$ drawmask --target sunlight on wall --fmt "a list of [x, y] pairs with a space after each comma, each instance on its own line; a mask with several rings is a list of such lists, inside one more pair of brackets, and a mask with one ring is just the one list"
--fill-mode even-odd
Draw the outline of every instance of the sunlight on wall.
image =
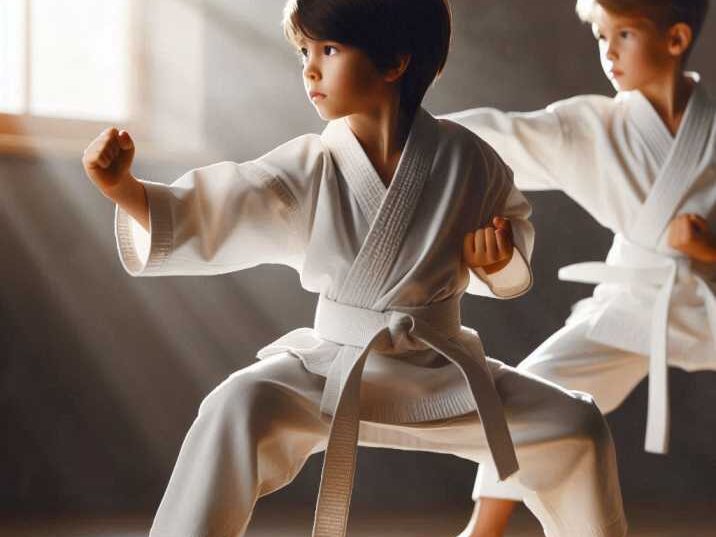
[[32, 67], [30, 109], [33, 114], [56, 117], [71, 117], [83, 119], [96, 119], [119, 120], [127, 117], [129, 113], [129, 8], [129, 0], [112, 0], [99, 3], [94, 0], [74, 0], [70, 2], [55, 0], [31, 0], [31, 63]]
[[25, 42], [22, 30], [25, 25], [25, 0], [3, 0], [0, 4], [0, 112], [7, 113], [21, 113], [23, 108], [24, 81], [25, 75], [24, 63], [25, 49]]
[[[131, 103], [130, 66], [131, 57], [130, 20], [131, 0], [108, 0], [98, 3], [94, 0], [3, 0], [0, 9], [0, 110], [9, 113], [30, 113], [37, 116], [94, 120], [123, 120], [129, 116]], [[25, 69], [29, 69], [29, 89], [25, 87], [26, 80]]]

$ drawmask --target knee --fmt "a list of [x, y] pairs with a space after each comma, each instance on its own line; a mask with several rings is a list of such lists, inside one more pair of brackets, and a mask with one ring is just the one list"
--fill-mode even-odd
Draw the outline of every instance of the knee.
[[518, 365], [517, 369], [522, 372], [527, 372], [541, 378], [557, 384], [561, 386], [565, 384], [564, 364], [558, 361], [554, 360], [543, 359], [543, 356], [538, 359], [533, 359], [529, 357]]

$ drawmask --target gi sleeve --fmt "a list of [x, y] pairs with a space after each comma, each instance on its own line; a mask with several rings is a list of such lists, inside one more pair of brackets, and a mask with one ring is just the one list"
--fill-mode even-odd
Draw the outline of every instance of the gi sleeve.
[[[490, 147], [483, 143], [483, 154], [485, 161], [485, 175], [489, 187], [485, 195], [486, 199], [477, 221], [489, 223], [497, 216], [508, 218], [512, 226], [514, 249], [510, 262], [498, 272], [487, 274], [482, 268], [470, 269], [470, 278], [466, 293], [502, 299], [516, 298], [528, 292], [534, 282], [530, 263], [534, 242], [534, 228], [528, 219], [531, 213], [531, 205], [514, 185], [511, 171]], [[475, 225], [475, 229], [485, 226], [484, 225]]]
[[545, 109], [527, 113], [503, 112], [493, 108], [476, 108], [447, 115], [443, 117], [462, 125], [489, 143], [513, 170], [515, 183], [521, 190], [569, 190], [570, 182], [581, 179], [581, 175], [575, 171], [580, 169], [580, 152], [573, 148], [580, 142], [574, 138], [579, 132], [571, 127], [572, 120], [579, 121], [580, 111], [587, 103], [586, 99], [580, 97], [551, 104]]
[[307, 135], [292, 140], [255, 160], [243, 163], [223, 162], [190, 171], [169, 185], [143, 180], [147, 196], [150, 216], [149, 234], [119, 207], [115, 217], [115, 232], [120, 259], [126, 271], [135, 276], [184, 275], [208, 275], [226, 273], [266, 263], [286, 264], [300, 271], [319, 183], [326, 168], [327, 153], [318, 136]]

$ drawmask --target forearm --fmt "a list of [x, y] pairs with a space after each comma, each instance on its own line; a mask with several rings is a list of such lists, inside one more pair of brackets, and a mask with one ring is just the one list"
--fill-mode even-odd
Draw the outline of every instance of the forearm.
[[130, 179], [122, 182], [103, 193], [113, 201], [136, 221], [148, 232], [150, 231], [149, 216], [149, 208], [145, 188], [133, 175]]

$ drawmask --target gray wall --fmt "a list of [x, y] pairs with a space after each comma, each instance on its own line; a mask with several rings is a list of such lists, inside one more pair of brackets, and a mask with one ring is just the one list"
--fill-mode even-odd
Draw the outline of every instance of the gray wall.
[[[153, 510], [160, 497], [181, 442], [203, 395], [232, 371], [250, 363], [257, 348], [293, 327], [310, 325], [315, 297], [301, 291], [296, 273], [279, 267], [263, 267], [227, 276], [203, 278], [132, 279], [123, 272], [115, 255], [111, 224], [113, 208], [84, 180], [79, 159], [0, 157], [0, 513], [24, 512]], [[527, 111], [576, 93], [611, 93], [601, 74], [591, 33], [574, 17], [572, 0], [453, 0], [456, 37], [447, 70], [425, 103], [434, 114], [480, 105]], [[278, 29], [281, 1], [215, 0], [203, 3], [209, 27], [205, 37], [206, 133], [212, 150], [223, 159], [249, 159], [298, 134], [322, 128], [302, 92], [299, 65]], [[603, 257], [611, 235], [562, 194], [550, 192], [530, 194], [539, 235], [534, 261], [536, 284], [530, 295], [507, 303], [467, 297], [464, 301], [464, 321], [482, 332], [489, 353], [514, 365], [562, 324], [573, 301], [590, 294], [590, 287], [556, 282], [556, 269], [566, 263]], [[716, 412], [716, 374], [672, 372], [673, 439], [671, 455], [662, 457], [642, 453], [646, 386], [641, 385], [609, 419], [617, 443], [625, 497], [635, 500], [716, 499]], [[429, 506], [444, 502], [467, 505], [475, 466], [448, 456], [364, 450], [360, 453], [356, 503]], [[716, 68], [712, 57], [716, 39], [713, 13], [692, 62], [714, 92]], [[314, 458], [296, 482], [279, 494], [287, 501], [314, 501], [320, 460]], [[135, 171], [144, 177], [167, 181], [198, 162], [152, 162], [140, 155]]]

